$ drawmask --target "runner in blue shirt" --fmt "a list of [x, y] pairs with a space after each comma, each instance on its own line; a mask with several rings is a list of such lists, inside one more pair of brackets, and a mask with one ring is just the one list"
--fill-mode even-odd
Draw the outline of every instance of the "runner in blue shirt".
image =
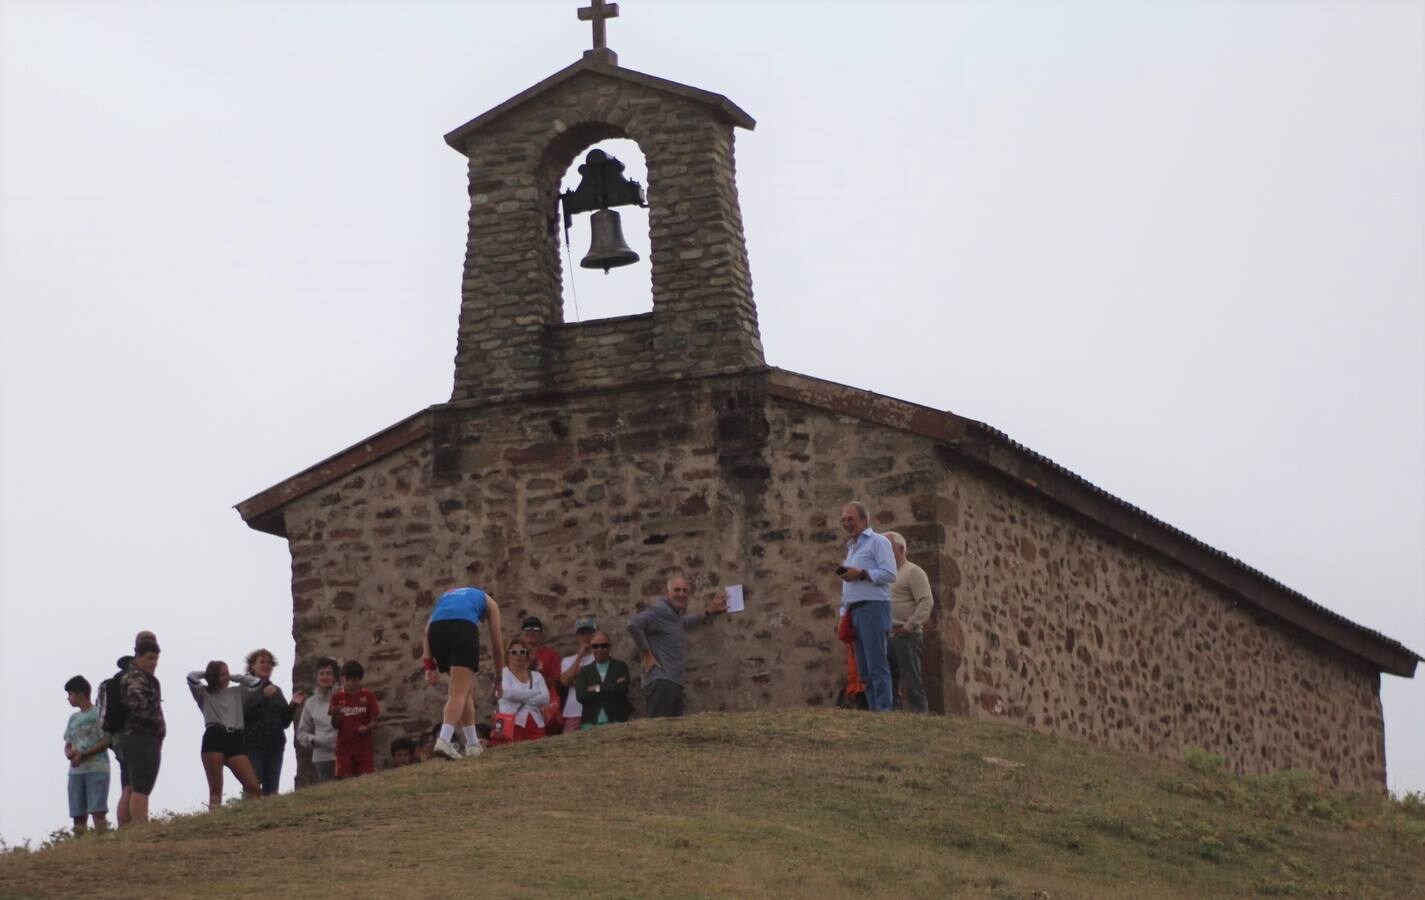
[[[488, 622], [490, 646], [495, 663], [493, 682], [498, 697], [505, 660], [499, 606], [483, 591], [472, 586], [449, 590], [437, 601], [423, 635], [423, 660], [427, 681], [433, 686], [439, 685], [439, 673], [448, 673], [450, 677], [447, 700], [444, 708], [441, 728], [433, 752], [449, 759], [477, 756], [482, 750], [475, 728], [474, 682], [479, 663], [479, 622]], [[464, 753], [452, 742], [457, 724], [461, 726], [465, 744]]]

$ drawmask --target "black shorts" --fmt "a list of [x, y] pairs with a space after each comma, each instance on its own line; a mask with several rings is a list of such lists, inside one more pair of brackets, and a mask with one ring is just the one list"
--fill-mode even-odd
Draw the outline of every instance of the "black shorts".
[[242, 729], [229, 729], [223, 725], [211, 724], [206, 727], [202, 740], [201, 749], [202, 754], [221, 753], [225, 759], [245, 754], [244, 741], [244, 733]]
[[124, 759], [119, 741], [119, 736], [116, 734], [109, 734], [110, 748], [119, 767], [121, 789], [125, 789], [130, 787], [127, 765]]
[[119, 739], [129, 773], [130, 783], [133, 793], [147, 796], [151, 793], [155, 784], [161, 761], [161, 749], [162, 739], [154, 735], [142, 734], [123, 734]]
[[478, 671], [479, 653], [479, 630], [476, 624], [467, 620], [456, 620], [452, 619], [430, 623], [428, 634], [432, 655], [436, 661], [438, 670], [443, 673], [448, 673], [451, 666], [459, 666]]

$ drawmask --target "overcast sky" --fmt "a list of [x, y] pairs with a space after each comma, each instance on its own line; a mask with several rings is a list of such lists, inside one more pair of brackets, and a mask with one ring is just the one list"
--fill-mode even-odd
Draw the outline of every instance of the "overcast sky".
[[[686, 3], [624, 0], [608, 34], [624, 66], [726, 94], [760, 122], [738, 137], [736, 165], [767, 362], [986, 421], [1110, 491], [1363, 625], [1425, 652], [1425, 5], [1418, 3]], [[141, 627], [159, 632], [170, 734], [154, 807], [193, 810], [206, 795], [196, 753], [202, 719], [182, 688], [183, 672], [266, 645], [291, 664], [289, 560], [285, 541], [246, 529], [231, 505], [450, 394], [467, 206], [465, 161], [440, 136], [578, 58], [590, 39], [573, 3], [0, 0], [0, 289], [3, 293], [3, 390], [0, 401], [0, 836], [13, 843], [66, 824], [63, 681], [78, 672], [98, 682]], [[1382, 679], [1391, 788], [1425, 791], [1425, 676]], [[647, 267], [573, 276], [583, 319], [650, 309]], [[647, 248], [646, 218], [626, 217], [633, 246]]]

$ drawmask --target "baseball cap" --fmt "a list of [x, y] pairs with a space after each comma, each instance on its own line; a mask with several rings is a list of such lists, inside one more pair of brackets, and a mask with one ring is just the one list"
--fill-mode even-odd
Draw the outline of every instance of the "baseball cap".
[[529, 615], [524, 618], [521, 626], [522, 630], [537, 629], [543, 631], [543, 624], [539, 617], [533, 615]]
[[577, 619], [575, 625], [575, 633], [577, 634], [586, 630], [591, 631], [598, 631], [598, 625], [596, 619], [591, 616], [584, 616]]

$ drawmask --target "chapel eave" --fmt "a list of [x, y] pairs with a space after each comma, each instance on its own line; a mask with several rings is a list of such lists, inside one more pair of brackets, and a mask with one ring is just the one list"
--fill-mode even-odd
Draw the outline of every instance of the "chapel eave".
[[699, 102], [716, 110], [720, 116], [732, 125], [750, 130], [755, 128], [756, 120], [726, 97], [719, 94], [608, 63], [600, 55], [588, 55], [454, 129], [444, 136], [446, 143], [457, 151], [464, 153], [467, 142], [475, 134], [499, 119], [581, 73], [593, 73], [639, 85]]
[[234, 508], [252, 529], [282, 537], [287, 537], [283, 510], [289, 503], [361, 469], [375, 461], [426, 437], [429, 433], [429, 409], [422, 410], [262, 491], [236, 504]]

